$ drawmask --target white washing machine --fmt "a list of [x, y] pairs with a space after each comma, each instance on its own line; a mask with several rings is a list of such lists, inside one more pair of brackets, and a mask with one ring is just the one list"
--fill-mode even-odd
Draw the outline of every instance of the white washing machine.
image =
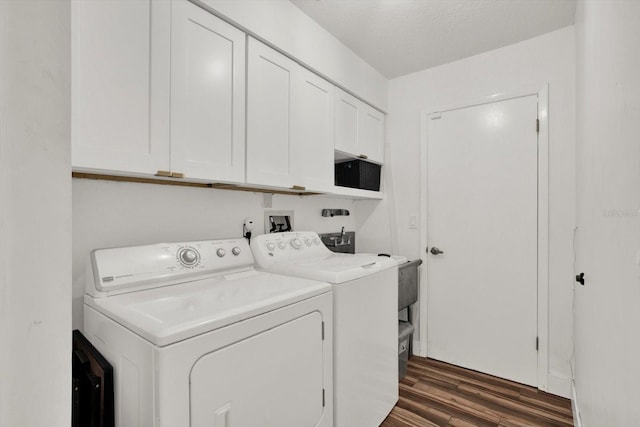
[[332, 284], [334, 308], [334, 426], [339, 427], [378, 427], [398, 400], [398, 270], [396, 262], [387, 257], [380, 257], [374, 254], [345, 254], [331, 252], [314, 232], [289, 232], [256, 236], [250, 243], [258, 266], [267, 271], [303, 278], [325, 281]]
[[332, 300], [330, 284], [255, 271], [250, 248], [244, 239], [163, 244], [92, 251], [88, 265], [84, 315], [84, 334], [114, 367], [115, 387], [116, 427], [329, 427], [333, 425], [332, 390]]

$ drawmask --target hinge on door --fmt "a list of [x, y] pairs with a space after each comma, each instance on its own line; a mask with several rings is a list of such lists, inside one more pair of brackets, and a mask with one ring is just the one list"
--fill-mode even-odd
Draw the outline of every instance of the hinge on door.
[[539, 349], [539, 337], [536, 337], [536, 351], [540, 350]]
[[325, 326], [324, 322], [321, 322], [321, 337], [324, 342], [325, 337], [324, 324]]
[[536, 119], [536, 132], [539, 133], [540, 129], [540, 123], [539, 119]]
[[325, 407], [325, 390], [323, 387], [322, 392], [322, 406]]

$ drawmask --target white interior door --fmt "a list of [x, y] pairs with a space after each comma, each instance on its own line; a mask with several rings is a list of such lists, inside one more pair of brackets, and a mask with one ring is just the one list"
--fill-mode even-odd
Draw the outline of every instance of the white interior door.
[[[427, 268], [427, 352], [429, 357], [530, 385], [537, 385], [537, 160], [537, 95], [447, 111], [430, 116], [428, 121], [427, 220], [428, 263]], [[435, 255], [436, 247], [444, 253]]]

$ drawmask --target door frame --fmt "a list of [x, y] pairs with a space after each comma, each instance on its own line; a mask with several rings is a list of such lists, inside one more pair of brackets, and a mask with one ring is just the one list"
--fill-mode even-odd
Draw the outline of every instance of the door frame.
[[[428, 170], [428, 133], [429, 117], [433, 114], [529, 96], [537, 96], [539, 125], [538, 142], [538, 172], [537, 183], [538, 204], [537, 223], [538, 233], [537, 244], [537, 327], [538, 341], [537, 386], [539, 390], [548, 391], [548, 308], [549, 242], [549, 158], [548, 83], [542, 87], [513, 93], [499, 93], [429, 111], [421, 111], [420, 170], [420, 252], [424, 271], [428, 268], [429, 260], [425, 250], [428, 243], [427, 214], [428, 200], [427, 191]], [[427, 357], [427, 310], [428, 286], [426, 274], [422, 274], [420, 280], [419, 305], [419, 333], [416, 341], [414, 337], [414, 348], [420, 356]]]

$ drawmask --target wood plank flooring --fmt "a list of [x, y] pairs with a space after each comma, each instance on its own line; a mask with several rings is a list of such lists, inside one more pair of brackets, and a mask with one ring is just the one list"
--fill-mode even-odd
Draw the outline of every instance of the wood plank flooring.
[[409, 360], [407, 376], [400, 382], [399, 401], [387, 418], [382, 422], [381, 427], [474, 427], [521, 427], [528, 426], [560, 427], [573, 426], [571, 403], [566, 399], [543, 392], [531, 387], [433, 360], [414, 356]]

